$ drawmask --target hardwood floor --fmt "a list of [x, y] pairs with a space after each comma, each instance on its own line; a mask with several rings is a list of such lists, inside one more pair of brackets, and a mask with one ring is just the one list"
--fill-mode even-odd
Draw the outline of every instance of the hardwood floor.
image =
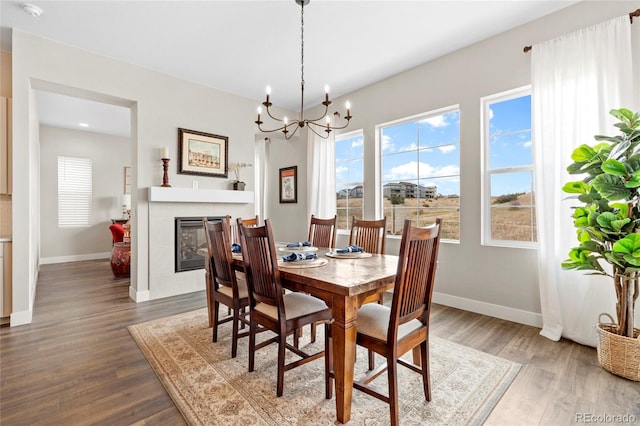
[[[0, 421], [1, 425], [184, 425], [183, 419], [125, 328], [130, 325], [207, 306], [204, 291], [153, 301], [136, 304], [128, 298], [128, 279], [113, 279], [108, 261], [88, 261], [43, 266], [40, 273], [32, 325], [0, 328]], [[486, 425], [562, 425], [588, 423], [587, 416], [610, 416], [608, 424], [637, 424], [640, 420], [640, 384], [611, 375], [599, 367], [594, 349], [567, 341], [553, 342], [539, 336], [538, 329], [460, 310], [433, 305], [432, 334], [523, 364], [520, 373], [487, 420]]]

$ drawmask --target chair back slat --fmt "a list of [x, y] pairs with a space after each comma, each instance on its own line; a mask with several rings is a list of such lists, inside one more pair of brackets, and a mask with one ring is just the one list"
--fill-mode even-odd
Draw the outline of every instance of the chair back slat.
[[241, 223], [246, 226], [253, 227], [258, 226], [259, 222], [259, 215], [256, 215], [255, 218], [246, 218], [248, 219], [237, 218], [237, 222], [231, 224], [231, 231], [232, 243], [240, 244], [240, 236], [239, 232], [238, 223]]
[[237, 288], [236, 276], [232, 266], [233, 259], [232, 259], [230, 238], [230, 217], [227, 216], [218, 222], [209, 222], [205, 217], [203, 220], [208, 251], [211, 275], [216, 289], [218, 289], [220, 285], [232, 288]]
[[362, 247], [364, 251], [369, 253], [384, 254], [385, 252], [386, 228], [386, 217], [378, 220], [363, 220], [353, 217], [349, 241], [349, 245], [356, 245]]
[[329, 219], [321, 219], [312, 215], [310, 225], [308, 239], [314, 247], [328, 247], [332, 248], [335, 246], [336, 234], [336, 225], [337, 215]]
[[267, 219], [264, 226], [251, 227], [244, 225], [238, 220], [245, 273], [249, 290], [250, 303], [253, 307], [260, 302], [275, 306], [282, 310], [284, 305], [282, 298], [283, 294], [280, 282], [280, 278], [270, 221]]
[[410, 219], [405, 221], [400, 249], [398, 267], [394, 289], [388, 339], [396, 339], [398, 327], [402, 324], [414, 319], [420, 319], [426, 326], [428, 323], [439, 247], [441, 220], [437, 218], [435, 225], [427, 228], [412, 227]]

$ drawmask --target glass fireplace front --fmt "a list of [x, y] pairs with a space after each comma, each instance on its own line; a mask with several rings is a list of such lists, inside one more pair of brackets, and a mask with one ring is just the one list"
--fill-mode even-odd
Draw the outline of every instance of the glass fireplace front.
[[[207, 245], [204, 232], [203, 217], [175, 217], [175, 272], [179, 272], [204, 268], [205, 257], [207, 249]], [[216, 222], [222, 220], [224, 217], [216, 216], [207, 217], [207, 221]]]

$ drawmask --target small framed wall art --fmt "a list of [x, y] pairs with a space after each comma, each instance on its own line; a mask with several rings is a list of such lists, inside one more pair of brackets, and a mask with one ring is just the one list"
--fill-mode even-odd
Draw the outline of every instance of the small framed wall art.
[[178, 128], [178, 174], [187, 174], [227, 178], [228, 174], [228, 137], [197, 131]]
[[290, 166], [292, 167], [280, 168], [279, 171], [279, 189], [280, 203], [297, 203], [297, 166]]

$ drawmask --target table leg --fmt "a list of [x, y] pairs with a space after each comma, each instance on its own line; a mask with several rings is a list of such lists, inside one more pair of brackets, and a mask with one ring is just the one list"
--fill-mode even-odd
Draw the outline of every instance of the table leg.
[[332, 326], [333, 356], [333, 366], [335, 381], [336, 404], [337, 420], [342, 423], [346, 423], [350, 420], [356, 350], [357, 322], [356, 323], [357, 310], [352, 299], [348, 297], [340, 300], [334, 300], [332, 308], [334, 319]]

